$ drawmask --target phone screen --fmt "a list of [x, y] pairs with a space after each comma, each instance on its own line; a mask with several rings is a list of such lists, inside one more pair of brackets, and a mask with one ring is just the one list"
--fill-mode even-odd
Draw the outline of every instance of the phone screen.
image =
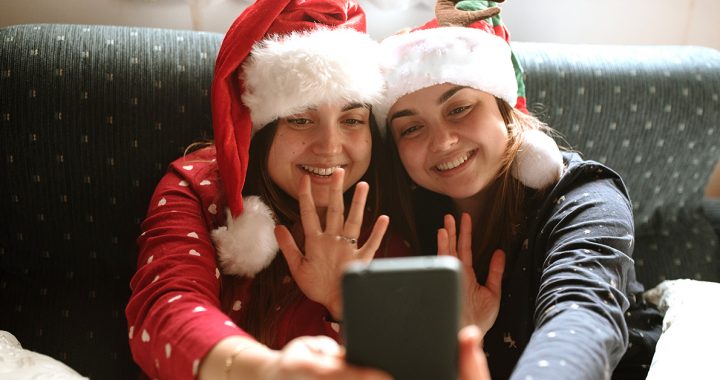
[[445, 256], [420, 256], [418, 257], [376, 259], [369, 263], [354, 263], [348, 266], [343, 277], [343, 335], [347, 360], [351, 364], [382, 369], [398, 380], [445, 379], [457, 379], [458, 346], [457, 335], [459, 328], [462, 272], [460, 263], [456, 258]]

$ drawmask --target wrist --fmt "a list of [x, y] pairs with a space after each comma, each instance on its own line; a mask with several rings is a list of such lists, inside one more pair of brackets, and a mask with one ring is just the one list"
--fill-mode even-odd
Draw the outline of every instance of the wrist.
[[326, 319], [330, 322], [340, 323], [343, 317], [342, 310], [342, 305], [340, 301], [335, 301], [337, 302], [332, 303], [326, 307], [328, 313], [327, 314]]
[[239, 344], [225, 360], [225, 380], [245, 378], [261, 379], [266, 377], [267, 372], [272, 369], [278, 356], [278, 352], [258, 343], [249, 345]]
[[198, 377], [199, 380], [210, 379], [257, 378], [262, 378], [262, 369], [266, 367], [264, 364], [271, 362], [274, 358], [274, 351], [249, 337], [233, 336], [224, 339], [214, 346], [212, 350], [207, 354], [202, 363], [199, 370]]
[[342, 324], [342, 320], [341, 319], [337, 319], [328, 311], [325, 316], [324, 319], [325, 322], [331, 323]]

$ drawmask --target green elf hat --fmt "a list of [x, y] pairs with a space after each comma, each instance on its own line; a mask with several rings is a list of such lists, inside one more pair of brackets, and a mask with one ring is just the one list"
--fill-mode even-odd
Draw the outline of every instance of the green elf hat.
[[[459, 26], [480, 29], [497, 36], [505, 40], [510, 46], [511, 34], [502, 21], [500, 14], [500, 8], [495, 4], [504, 2], [504, 0], [493, 1], [481, 0], [463, 0], [456, 2], [449, 0], [441, 0], [436, 3], [436, 18], [430, 21], [424, 25], [413, 30], [417, 30], [435, 28], [439, 26]], [[524, 77], [524, 72], [521, 65], [514, 52], [511, 47], [511, 58], [517, 84], [517, 99], [515, 104], [515, 108], [527, 114], [528, 112], [527, 107]]]

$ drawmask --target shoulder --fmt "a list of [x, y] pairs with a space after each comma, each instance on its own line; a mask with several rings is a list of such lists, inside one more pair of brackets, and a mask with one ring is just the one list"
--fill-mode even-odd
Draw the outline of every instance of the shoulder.
[[579, 215], [599, 217], [603, 216], [617, 218], [632, 223], [632, 207], [629, 195], [621, 176], [611, 168], [599, 162], [582, 159], [577, 153], [563, 153], [566, 168], [561, 178], [555, 186], [536, 199], [536, 219], [537, 223], [565, 220], [570, 215]]
[[178, 173], [182, 176], [191, 178], [203, 176], [207, 177], [211, 174], [215, 178], [219, 173], [217, 168], [216, 151], [214, 146], [209, 146], [184, 155], [171, 163], [169, 170], [172, 170]]
[[610, 193], [617, 194], [622, 201], [629, 203], [629, 194], [622, 178], [616, 171], [604, 164], [590, 160], [585, 160], [578, 153], [565, 152], [563, 155], [565, 166], [565, 171], [556, 185], [547, 192], [546, 200], [552, 200], [570, 196], [577, 194], [581, 196], [585, 196], [589, 193], [597, 193], [606, 194]]

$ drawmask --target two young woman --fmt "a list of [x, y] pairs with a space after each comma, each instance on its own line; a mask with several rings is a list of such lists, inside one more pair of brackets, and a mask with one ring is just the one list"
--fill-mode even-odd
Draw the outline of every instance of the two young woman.
[[144, 373], [151, 378], [181, 379], [208, 378], [387, 378], [378, 371], [347, 366], [340, 355], [337, 319], [341, 321], [340, 275], [349, 260], [369, 260], [376, 256], [409, 254], [407, 246], [392, 234], [384, 237], [389, 219], [381, 213], [380, 176], [376, 165], [381, 146], [368, 104], [377, 100], [384, 86], [377, 60], [377, 43], [366, 36], [364, 13], [354, 1], [317, 1], [261, 0], [248, 7], [229, 30], [219, 51], [212, 91], [212, 103], [215, 144], [196, 151], [173, 162], [154, 193], [139, 240], [138, 269], [131, 282], [132, 294], [126, 310], [132, 354]]
[[[384, 378], [383, 373], [345, 365], [337, 341], [341, 311], [339, 281], [343, 265], [350, 260], [411, 253], [396, 233], [386, 234], [389, 219], [377, 215], [383, 208], [380, 179], [380, 141], [367, 105], [375, 103], [376, 115], [393, 139], [397, 160], [418, 188], [412, 192], [416, 219], [394, 220], [395, 227], [410, 226], [421, 238], [441, 227], [437, 241], [425, 242], [424, 248], [459, 256], [478, 280], [469, 282], [466, 321], [490, 330], [485, 341], [495, 377], [508, 377], [517, 362], [515, 373], [592, 378], [608, 374], [626, 347], [627, 330], [623, 317], [631, 275], [632, 216], [621, 180], [609, 169], [566, 154], [564, 165], [555, 145], [548, 143], [535, 120], [513, 110], [516, 90], [508, 48], [465, 28], [438, 28], [441, 37], [415, 32], [385, 40], [382, 53], [364, 34], [364, 16], [357, 3], [342, 1], [259, 1], [249, 7], [229, 29], [218, 56], [212, 95], [215, 146], [199, 150], [174, 162], [154, 193], [141, 238], [138, 270], [132, 281], [133, 294], [127, 308], [131, 350], [142, 371], [154, 378], [324, 378]], [[478, 333], [468, 330], [461, 334], [461, 374], [464, 379], [487, 378], [487, 364], [477, 348]], [[450, 62], [430, 62], [429, 56], [457, 57]], [[377, 58], [388, 59], [382, 77]], [[429, 198], [446, 201], [429, 210]], [[458, 239], [453, 216], [461, 217]], [[504, 261], [503, 298], [499, 298]]]

